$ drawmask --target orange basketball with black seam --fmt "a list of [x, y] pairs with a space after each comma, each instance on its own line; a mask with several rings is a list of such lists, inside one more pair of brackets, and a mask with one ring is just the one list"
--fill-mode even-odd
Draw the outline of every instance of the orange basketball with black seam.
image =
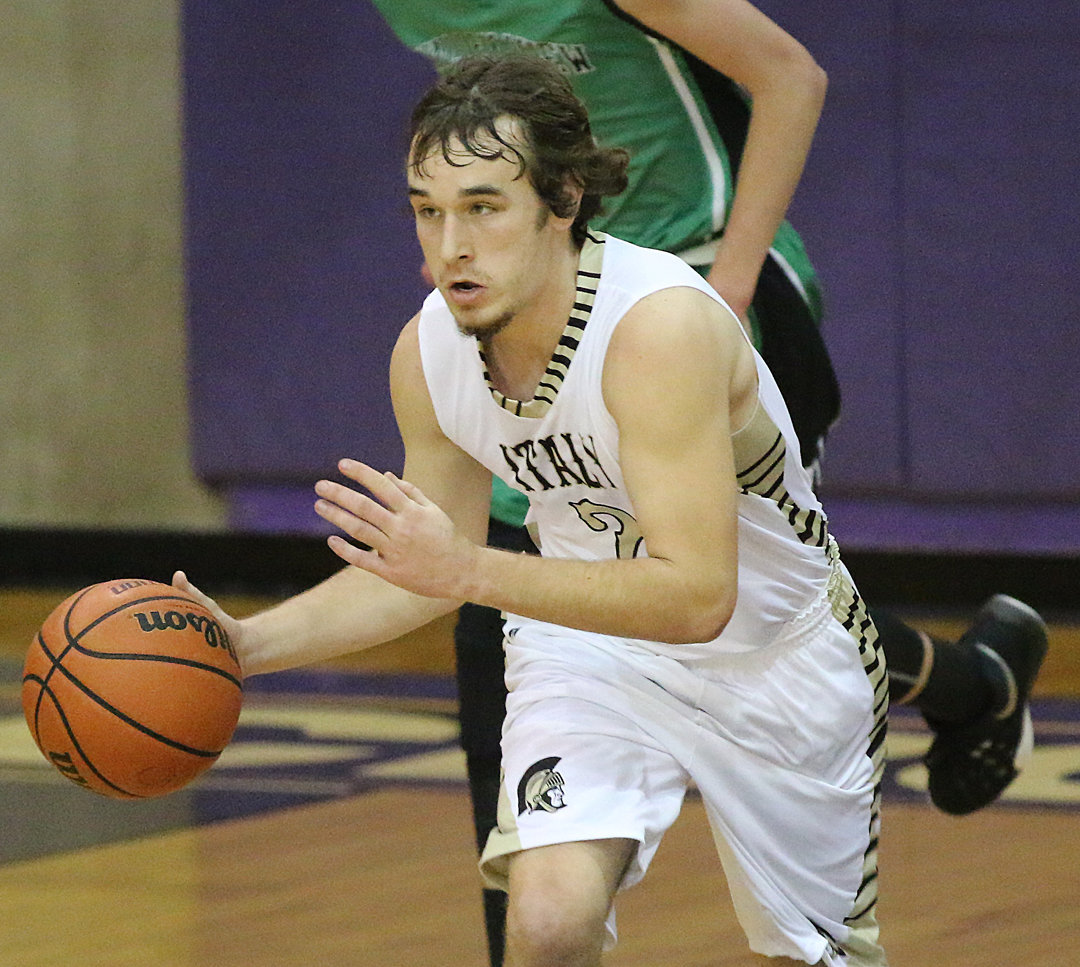
[[22, 704], [28, 727], [44, 757], [65, 777], [82, 787], [112, 798], [131, 799], [161, 796], [182, 788], [211, 766], [231, 739], [239, 717], [243, 696], [242, 674], [231, 641], [212, 613], [195, 599], [169, 585], [143, 579], [125, 579], [92, 585], [67, 598], [45, 620], [27, 655], [22, 682]]

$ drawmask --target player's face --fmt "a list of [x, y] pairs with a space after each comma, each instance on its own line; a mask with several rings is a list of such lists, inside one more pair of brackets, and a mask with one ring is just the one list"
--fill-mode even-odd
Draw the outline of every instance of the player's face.
[[439, 152], [425, 159], [419, 171], [409, 168], [409, 190], [418, 237], [429, 271], [463, 332], [488, 339], [520, 316], [544, 310], [544, 296], [550, 289], [550, 271], [569, 246], [569, 219], [557, 219], [544, 204], [514, 158], [479, 158], [458, 145], [450, 164]]

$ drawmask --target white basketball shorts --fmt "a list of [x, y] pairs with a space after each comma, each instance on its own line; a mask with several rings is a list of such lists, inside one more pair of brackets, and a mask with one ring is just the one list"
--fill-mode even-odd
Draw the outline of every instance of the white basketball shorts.
[[[885, 963], [874, 917], [876, 889], [877, 789], [881, 771], [867, 751], [875, 724], [874, 695], [859, 645], [824, 602], [779, 640], [757, 652], [729, 655], [706, 671], [629, 647], [622, 640], [525, 623], [507, 641], [509, 699], [503, 735], [503, 779], [498, 828], [491, 833], [480, 865], [489, 886], [505, 889], [509, 855], [534, 846], [623, 837], [639, 843], [620, 890], [641, 880], [663, 836], [678, 815], [686, 790], [694, 783], [702, 796], [739, 921], [754, 952], [846, 967], [880, 967]], [[608, 920], [609, 947], [615, 943], [614, 910]]]

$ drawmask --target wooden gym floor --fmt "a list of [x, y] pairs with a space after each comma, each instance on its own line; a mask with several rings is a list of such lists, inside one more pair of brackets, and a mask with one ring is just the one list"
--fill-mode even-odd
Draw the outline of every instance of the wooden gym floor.
[[[29, 639], [50, 609], [71, 590], [0, 590], [0, 967], [481, 967], [485, 960], [468, 800], [456, 738], [445, 624], [350, 661], [254, 680], [234, 746], [192, 789], [148, 803], [116, 803], [76, 789], [50, 770], [31, 743], [18, 706], [18, 675]], [[1056, 967], [1076, 961], [1080, 940], [1077, 888], [1080, 884], [1080, 617], [1052, 624], [1051, 651], [1036, 691], [1037, 759], [1000, 804], [963, 819], [944, 816], [927, 803], [918, 759], [927, 737], [917, 718], [898, 713], [890, 740], [890, 774], [885, 797], [880, 918], [893, 967]], [[605, 962], [612, 967], [733, 967], [749, 962], [698, 802], [691, 800], [660, 850], [647, 879], [619, 899], [620, 944]], [[944, 634], [958, 633], [962, 620], [912, 614], [919, 626]], [[222, 603], [240, 615], [265, 603], [258, 598], [231, 598]]]

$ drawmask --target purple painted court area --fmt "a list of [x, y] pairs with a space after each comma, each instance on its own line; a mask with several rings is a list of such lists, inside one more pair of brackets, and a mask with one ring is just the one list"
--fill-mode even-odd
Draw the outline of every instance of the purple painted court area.
[[[360, 794], [389, 785], [401, 787], [464, 786], [464, 760], [459, 748], [454, 685], [448, 677], [367, 674], [301, 669], [249, 681], [244, 711], [233, 741], [215, 766], [185, 790], [159, 800], [119, 802], [88, 793], [61, 779], [34, 747], [16, 704], [0, 705], [0, 824], [7, 832], [0, 848], [0, 863], [200, 824], [255, 815], [282, 808]], [[1080, 809], [1080, 701], [1044, 700], [1034, 707], [1037, 746], [1031, 765], [993, 808]], [[930, 739], [918, 716], [898, 708], [891, 717], [889, 762], [884, 793], [886, 802], [928, 803], [920, 758]]]

